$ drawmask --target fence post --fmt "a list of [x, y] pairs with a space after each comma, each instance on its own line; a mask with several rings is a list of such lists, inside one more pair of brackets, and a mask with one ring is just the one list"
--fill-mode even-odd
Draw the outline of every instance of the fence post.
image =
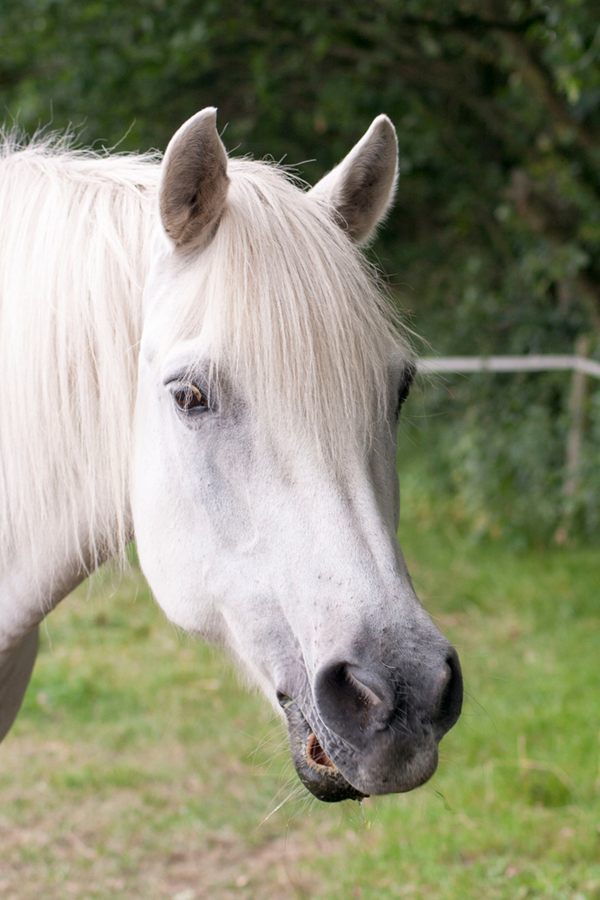
[[[566, 476], [563, 488], [564, 494], [567, 499], [567, 518], [573, 513], [573, 500], [579, 487], [580, 473], [580, 460], [585, 414], [584, 408], [587, 384], [587, 378], [584, 372], [575, 369], [572, 378], [572, 386], [569, 404], [570, 425], [567, 438], [566, 457]], [[589, 350], [589, 342], [586, 336], [578, 336], [575, 346], [575, 356], [587, 357]]]

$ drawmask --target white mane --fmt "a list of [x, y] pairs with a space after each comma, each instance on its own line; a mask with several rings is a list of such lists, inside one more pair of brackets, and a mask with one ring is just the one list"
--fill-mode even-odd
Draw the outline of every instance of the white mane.
[[[59, 529], [72, 544], [83, 534], [101, 535], [100, 546], [81, 548], [90, 561], [122, 551], [130, 530], [128, 507], [128, 469], [141, 317], [141, 295], [148, 266], [149, 241], [155, 221], [155, 194], [159, 174], [155, 158], [123, 155], [111, 157], [69, 150], [63, 144], [49, 141], [22, 146], [10, 136], [3, 141], [0, 164], [0, 536], [2, 556], [10, 556], [16, 547], [35, 555], [40, 528]], [[81, 496], [84, 500], [85, 520], [81, 520]]]
[[[149, 265], [150, 243], [156, 220], [156, 192], [159, 170], [155, 156], [100, 156], [42, 142], [23, 147], [5, 137], [0, 160], [0, 550], [7, 557], [19, 546], [33, 554], [40, 527], [61, 528], [72, 542], [84, 534], [96, 535], [96, 546], [80, 549], [91, 562], [122, 552], [130, 534], [128, 498], [129, 458], [141, 323], [141, 295]], [[186, 263], [195, 275], [177, 313], [177, 336], [189, 336], [208, 323], [216, 336], [215, 359], [242, 380], [259, 412], [277, 423], [281, 431], [302, 422], [327, 452], [335, 455], [357, 429], [365, 434], [372, 419], [374, 398], [383, 397], [389, 354], [394, 345], [406, 354], [406, 343], [391, 322], [389, 310], [366, 263], [326, 209], [308, 198], [275, 165], [234, 159], [229, 163], [230, 186], [226, 208], [214, 239], [202, 255]]]

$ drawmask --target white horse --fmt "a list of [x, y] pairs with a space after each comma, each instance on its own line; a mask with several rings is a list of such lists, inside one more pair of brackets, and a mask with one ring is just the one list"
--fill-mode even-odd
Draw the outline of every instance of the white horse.
[[37, 626], [59, 601], [105, 559], [119, 556], [135, 535], [142, 568], [168, 619], [187, 631], [223, 645], [287, 718], [294, 764], [303, 783], [322, 801], [407, 790], [425, 782], [436, 768], [438, 742], [459, 716], [463, 688], [457, 656], [417, 601], [397, 540], [399, 506], [396, 461], [396, 424], [415, 366], [361, 249], [387, 211], [396, 183], [397, 147], [393, 125], [381, 115], [343, 162], [307, 192], [275, 164], [228, 158], [216, 129], [216, 111], [210, 107], [194, 116], [173, 137], [161, 165], [155, 156], [100, 156], [51, 142], [4, 140], [0, 171], [0, 735], [7, 733], [20, 705], [37, 652]]

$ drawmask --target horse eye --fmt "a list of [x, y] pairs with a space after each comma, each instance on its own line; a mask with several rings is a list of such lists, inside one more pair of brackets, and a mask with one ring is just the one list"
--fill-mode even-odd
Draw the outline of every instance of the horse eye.
[[186, 412], [198, 409], [208, 409], [209, 406], [207, 396], [194, 384], [186, 384], [172, 391], [175, 402], [179, 409]]

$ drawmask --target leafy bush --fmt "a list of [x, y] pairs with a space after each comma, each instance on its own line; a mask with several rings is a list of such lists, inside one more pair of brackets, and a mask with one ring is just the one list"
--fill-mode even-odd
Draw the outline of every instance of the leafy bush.
[[[99, 0], [5, 0], [0, 10], [0, 103], [30, 133], [40, 125], [80, 130], [84, 142], [129, 149], [163, 147], [183, 120], [205, 105], [218, 105], [227, 147], [301, 164], [303, 174], [312, 182], [337, 162], [380, 111], [388, 112], [398, 128], [401, 176], [397, 204], [375, 250], [415, 328], [441, 354], [572, 352], [578, 335], [589, 335], [591, 353], [600, 341], [600, 38], [595, 5], [582, 0], [352, 0], [307, 0], [302, 5], [269, 0], [144, 0], [118, 5]], [[537, 538], [554, 534], [564, 515], [564, 453], [569, 387], [567, 375], [482, 379], [454, 386], [456, 411], [438, 442], [445, 471], [473, 514], [533, 528]], [[598, 402], [590, 399], [581, 486], [572, 511], [578, 528], [590, 536], [597, 530], [596, 494]]]
[[571, 422], [569, 403], [572, 375], [566, 371], [540, 374], [475, 374], [468, 376], [443, 376], [423, 384], [407, 413], [406, 433], [401, 442], [401, 455], [421, 457], [417, 470], [418, 490], [447, 505], [450, 516], [472, 530], [474, 535], [509, 538], [515, 546], [567, 540], [574, 537], [596, 539], [600, 525], [600, 495], [598, 488], [600, 449], [600, 386], [588, 379], [590, 391], [586, 404], [586, 417], [574, 494], [565, 493], [568, 430]]

